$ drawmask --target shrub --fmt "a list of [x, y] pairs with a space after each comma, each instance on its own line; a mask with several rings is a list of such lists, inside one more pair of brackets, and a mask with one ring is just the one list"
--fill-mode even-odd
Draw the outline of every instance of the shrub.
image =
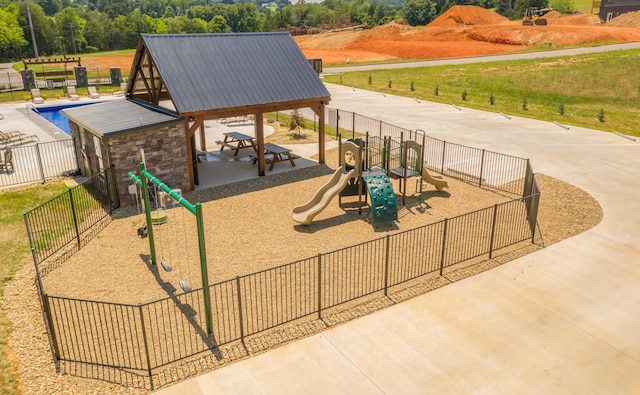
[[605, 113], [604, 109], [600, 109], [598, 116], [598, 118], [599, 122], [605, 122]]
[[411, 92], [415, 91], [414, 81], [411, 81], [410, 86], [410, 91], [413, 91]]
[[489, 100], [490, 104], [490, 105], [494, 105], [495, 103], [495, 98], [493, 92], [490, 92]]
[[368, 77], [368, 84], [371, 85], [372, 83], [372, 74], [370, 73]]
[[523, 98], [522, 106], [522, 110], [527, 111], [528, 109], [528, 103], [526, 98], [527, 97]]
[[434, 91], [434, 95], [437, 96], [439, 95], [439, 87], [440, 86], [436, 85]]
[[392, 88], [392, 81], [393, 80], [389, 79], [388, 84], [388, 88]]
[[560, 115], [564, 115], [565, 113], [565, 107], [564, 103], [561, 103], [558, 110]]
[[467, 91], [465, 90], [464, 89], [461, 95], [461, 99], [464, 101], [468, 100], [467, 99]]

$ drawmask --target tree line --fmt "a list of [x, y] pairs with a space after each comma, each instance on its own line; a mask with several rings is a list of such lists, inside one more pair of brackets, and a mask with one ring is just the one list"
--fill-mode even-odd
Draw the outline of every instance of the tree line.
[[[425, 25], [455, 4], [473, 5], [495, 9], [504, 15], [512, 17], [515, 9], [531, 5], [545, 7], [549, 0], [364, 0], [326, 0], [321, 3], [307, 3], [303, 0], [293, 5], [287, 0], [219, 1], [197, 0], [35, 0], [20, 2], [0, 1], [0, 61], [10, 61], [35, 57], [36, 47], [39, 56], [69, 55], [136, 48], [141, 33], [168, 34], [275, 31], [306, 27], [315, 28], [319, 30], [363, 24], [373, 27], [384, 24], [399, 18], [405, 18], [412, 25]], [[550, 0], [567, 2], [572, 0]]]

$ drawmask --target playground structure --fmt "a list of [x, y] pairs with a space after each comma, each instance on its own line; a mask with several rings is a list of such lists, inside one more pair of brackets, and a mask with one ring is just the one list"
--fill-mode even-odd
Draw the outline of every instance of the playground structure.
[[[129, 171], [128, 176], [142, 191], [142, 196], [144, 204], [146, 223], [146, 232], [149, 242], [151, 261], [152, 265], [157, 265], [157, 260], [153, 228], [154, 225], [159, 225], [167, 221], [158, 221], [158, 215], [154, 216], [151, 209], [152, 205], [150, 200], [148, 184], [149, 182], [155, 185], [163, 191], [179, 205], [186, 209], [196, 217], [201, 273], [206, 320], [207, 334], [210, 335], [213, 333], [213, 322], [211, 312], [211, 302], [209, 286], [206, 252], [204, 233], [204, 225], [201, 202], [193, 205], [146, 170], [144, 162], [141, 162], [139, 166], [141, 176], [139, 177]], [[180, 287], [186, 292], [192, 292], [191, 288], [184, 279], [180, 279]], [[171, 265], [163, 259], [161, 266], [167, 271], [172, 271]]]
[[399, 141], [388, 137], [377, 137], [366, 134], [364, 139], [359, 138], [343, 141], [338, 135], [339, 144], [339, 167], [332, 176], [307, 203], [297, 206], [293, 209], [293, 219], [300, 224], [307, 225], [311, 223], [314, 217], [320, 213], [337, 194], [342, 205], [342, 196], [358, 196], [358, 213], [361, 215], [364, 195], [364, 205], [371, 198], [372, 222], [374, 227], [397, 220], [397, 202], [391, 179], [399, 179], [399, 190], [402, 195], [402, 204], [406, 205], [407, 183], [410, 178], [417, 177], [416, 188], [421, 203], [424, 182], [434, 185], [439, 192], [449, 184], [439, 176], [431, 176], [424, 165], [425, 133], [419, 130], [414, 132], [416, 140], [404, 140], [401, 132]]

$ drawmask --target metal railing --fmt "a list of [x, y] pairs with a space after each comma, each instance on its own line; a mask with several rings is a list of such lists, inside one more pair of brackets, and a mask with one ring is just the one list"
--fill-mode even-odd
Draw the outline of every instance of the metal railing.
[[73, 299], [42, 294], [57, 360], [136, 372], [136, 376], [148, 378], [137, 384], [154, 389], [153, 376], [157, 370], [178, 361], [235, 341], [243, 341], [248, 337], [296, 320], [321, 318], [326, 310], [379, 293], [387, 293], [388, 289], [429, 274], [444, 275], [446, 269], [484, 255], [491, 257], [496, 250], [533, 239], [534, 233], [526, 213], [527, 207], [537, 199], [536, 194], [442, 221], [312, 257], [292, 263], [211, 285], [212, 309], [214, 335], [206, 336], [205, 310], [200, 289], [141, 305], [131, 305]]
[[[74, 244], [73, 250], [77, 251], [101, 229], [96, 230], [95, 226], [106, 219], [119, 206], [115, 189], [114, 174], [114, 168], [112, 167], [38, 206], [28, 211], [23, 214], [34, 261], [37, 267], [45, 260], [55, 254], [67, 248], [70, 244]], [[46, 272], [40, 274], [45, 276]]]
[[74, 174], [79, 171], [75, 151], [73, 139], [68, 139], [29, 145], [8, 147], [2, 146], [0, 151], [5, 152], [9, 147], [12, 151], [13, 171], [0, 171], [0, 187], [4, 187], [39, 182], [44, 183], [47, 179]]
[[[426, 136], [424, 147], [424, 164], [427, 169], [483, 187], [504, 191], [519, 196], [529, 195], [523, 193], [524, 183], [528, 160], [485, 150], [457, 144]], [[399, 127], [352, 112], [328, 108], [327, 124], [340, 132], [344, 138], [362, 137], [367, 134], [378, 139], [389, 137], [397, 142], [401, 140], [414, 140], [419, 142], [424, 132], [420, 132]]]

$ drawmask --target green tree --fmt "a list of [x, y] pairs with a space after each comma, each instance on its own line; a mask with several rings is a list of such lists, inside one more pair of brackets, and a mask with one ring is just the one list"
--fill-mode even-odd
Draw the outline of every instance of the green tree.
[[554, 9], [563, 14], [571, 14], [575, 12], [575, 5], [573, 0], [549, 0], [549, 7], [550, 7]]
[[229, 28], [226, 21], [224, 17], [220, 15], [217, 15], [213, 17], [213, 19], [208, 23], [207, 28], [207, 30], [212, 33], [220, 33], [229, 31]]
[[406, 0], [402, 9], [403, 16], [412, 26], [425, 25], [432, 21], [437, 16], [436, 11], [435, 4], [429, 0]]
[[[56, 22], [52, 17], [46, 16], [44, 10], [37, 4], [30, 3], [29, 8], [37, 46], [39, 55], [53, 55], [58, 53], [62, 53], [62, 43]], [[29, 26], [29, 22], [26, 3], [21, 3], [19, 6], [19, 14], [18, 21], [20, 25], [25, 27]], [[33, 57], [35, 53], [30, 49], [34, 47], [31, 41], [31, 34], [27, 27], [24, 33], [24, 37], [29, 43], [27, 51], [23, 57]]]
[[28, 45], [28, 41], [24, 39], [24, 33], [18, 22], [18, 8], [16, 4], [10, 4], [4, 8], [0, 8], [0, 60], [4, 61], [18, 59], [21, 55], [24, 47]]
[[74, 54], [83, 52], [86, 49], [87, 43], [83, 33], [86, 24], [86, 20], [79, 16], [77, 10], [73, 8], [65, 8], [54, 16], [58, 30], [58, 33], [62, 38], [66, 52]]

